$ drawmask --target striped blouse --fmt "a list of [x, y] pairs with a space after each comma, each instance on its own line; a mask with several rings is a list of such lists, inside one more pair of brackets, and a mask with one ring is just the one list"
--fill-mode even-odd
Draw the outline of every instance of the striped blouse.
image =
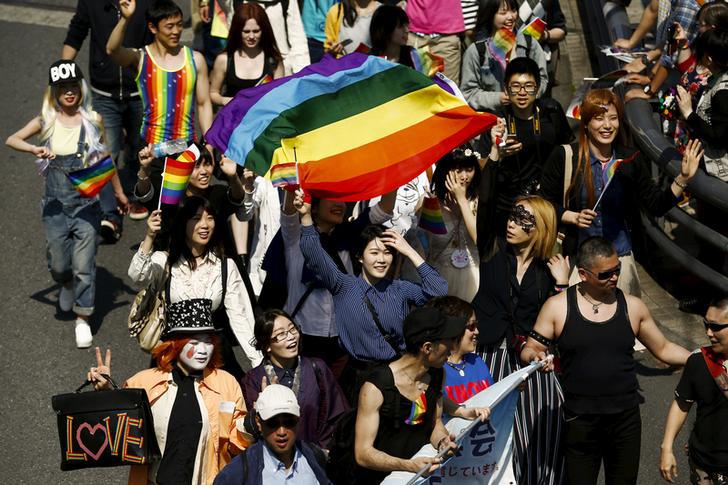
[[144, 111], [140, 133], [145, 142], [155, 144], [166, 141], [182, 139], [190, 141], [196, 139], [195, 126], [195, 112], [196, 100], [195, 91], [197, 76], [197, 71], [192, 50], [184, 45], [184, 64], [178, 69], [173, 71], [162, 68], [154, 60], [147, 45], [142, 53], [140, 69], [136, 79], [137, 85], [142, 99]]
[[403, 321], [409, 310], [410, 303], [421, 307], [430, 298], [446, 295], [448, 290], [447, 282], [432, 267], [425, 263], [421, 264], [417, 269], [422, 281], [421, 285], [405, 280], [383, 280], [373, 286], [368, 283], [360, 276], [342, 273], [331, 258], [321, 246], [318, 233], [313, 226], [302, 226], [300, 246], [307, 265], [333, 295], [335, 317], [341, 343], [350, 355], [359, 360], [370, 361], [389, 361], [395, 357], [394, 351], [381, 335], [365, 302], [367, 296], [377, 314], [384, 329], [398, 340], [400, 349], [404, 351]]

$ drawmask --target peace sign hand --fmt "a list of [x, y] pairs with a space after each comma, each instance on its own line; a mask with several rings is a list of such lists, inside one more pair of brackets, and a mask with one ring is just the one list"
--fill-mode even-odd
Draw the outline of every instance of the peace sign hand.
[[102, 377], [102, 374], [109, 376], [111, 375], [110, 367], [111, 363], [111, 350], [109, 347], [106, 351], [105, 358], [102, 360], [100, 347], [96, 347], [95, 351], [97, 367], [91, 367], [87, 375], [87, 380], [92, 382], [95, 390], [108, 389], [112, 386], [108, 379]]

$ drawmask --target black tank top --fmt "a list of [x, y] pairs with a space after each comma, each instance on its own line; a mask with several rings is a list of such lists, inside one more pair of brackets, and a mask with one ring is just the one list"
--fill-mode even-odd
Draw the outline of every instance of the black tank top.
[[274, 59], [266, 57], [264, 63], [263, 73], [258, 78], [250, 79], [241, 79], [236, 76], [234, 62], [234, 55], [228, 54], [226, 71], [225, 76], [224, 90], [222, 95], [226, 97], [234, 97], [240, 90], [250, 88], [255, 86], [267, 75], [273, 77], [274, 70], [276, 66]]
[[622, 292], [616, 288], [617, 309], [613, 317], [607, 321], [597, 323], [584, 318], [579, 310], [577, 302], [576, 285], [567, 289], [567, 314], [565, 324], [557, 343], [563, 370], [561, 382], [565, 393], [565, 407], [572, 412], [578, 414], [608, 414], [621, 412], [638, 405], [637, 382], [633, 352], [635, 337], [629, 319], [626, 301]]

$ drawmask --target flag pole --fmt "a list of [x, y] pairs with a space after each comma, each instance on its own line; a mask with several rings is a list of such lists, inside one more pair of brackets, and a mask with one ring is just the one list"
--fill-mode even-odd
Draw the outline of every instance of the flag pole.
[[297, 159], [297, 155], [296, 146], [293, 147], [294, 154], [294, 158], [296, 174], [296, 180], [300, 188], [302, 189], [300, 177], [299, 168], [299, 164]]
[[159, 192], [159, 198], [157, 210], [161, 209], [162, 198], [162, 194], [164, 185], [164, 178], [166, 170], [166, 166], [168, 157], [166, 155], [165, 157], [165, 161], [162, 173], [162, 177]]
[[592, 210], [595, 211], [597, 207], [600, 203], [612, 180], [613, 180], [614, 176], [612, 176], [607, 182], [600, 194]]

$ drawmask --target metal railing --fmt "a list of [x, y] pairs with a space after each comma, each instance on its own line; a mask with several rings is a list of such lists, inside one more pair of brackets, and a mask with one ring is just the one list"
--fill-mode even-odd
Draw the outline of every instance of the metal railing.
[[[624, 6], [609, 0], [596, 1], [579, 2], [582, 20], [593, 65], [600, 75], [620, 68], [618, 61], [599, 52], [599, 46], [610, 45], [618, 38], [629, 38], [632, 31]], [[630, 128], [635, 142], [644, 155], [664, 174], [672, 178], [680, 173], [681, 156], [672, 142], [664, 136], [649, 103], [644, 100], [633, 100], [625, 105], [626, 123]], [[643, 212], [641, 217], [647, 236], [662, 250], [694, 275], [714, 288], [728, 293], [728, 277], [703, 263], [683, 248], [664, 231], [664, 220], [651, 218]], [[690, 194], [728, 214], [728, 184], [700, 170], [690, 182]], [[712, 245], [724, 253], [728, 253], [728, 238], [706, 226], [676, 206], [665, 216], [704, 242]], [[624, 96], [625, 86], [615, 90], [620, 96]]]

